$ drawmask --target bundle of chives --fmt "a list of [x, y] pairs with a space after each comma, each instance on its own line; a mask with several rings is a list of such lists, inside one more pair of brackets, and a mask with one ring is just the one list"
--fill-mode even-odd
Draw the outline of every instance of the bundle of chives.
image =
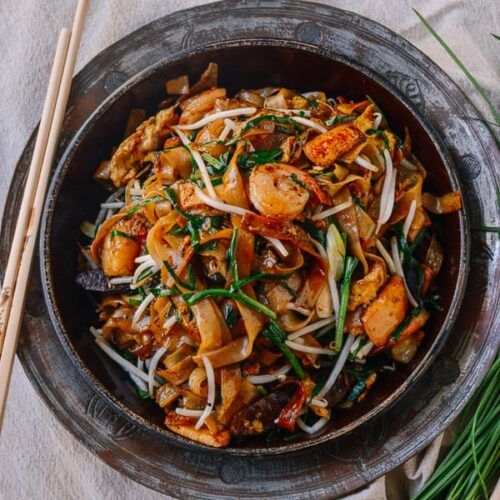
[[463, 411], [460, 419], [463, 428], [446, 457], [432, 475], [423, 488], [415, 495], [414, 500], [427, 500], [439, 498], [454, 499], [471, 499], [489, 498], [488, 488], [493, 488], [500, 471], [500, 358], [498, 358], [490, 369], [482, 383]]

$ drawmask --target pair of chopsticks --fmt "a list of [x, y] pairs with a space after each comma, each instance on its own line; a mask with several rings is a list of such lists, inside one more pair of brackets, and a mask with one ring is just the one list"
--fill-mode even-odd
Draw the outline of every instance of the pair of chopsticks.
[[0, 430], [2, 425], [22, 318], [28, 281], [44, 202], [51, 169], [54, 159], [65, 112], [89, 0], [79, 0], [71, 32], [65, 28], [60, 32], [38, 132], [11, 247], [0, 297]]

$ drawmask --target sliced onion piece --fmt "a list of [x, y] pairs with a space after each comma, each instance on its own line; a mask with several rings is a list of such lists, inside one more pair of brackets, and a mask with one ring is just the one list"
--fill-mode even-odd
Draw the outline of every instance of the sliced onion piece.
[[335, 350], [330, 349], [310, 346], [296, 342], [288, 340], [284, 342], [293, 350], [312, 354], [325, 355], [335, 356], [336, 354]]
[[214, 113], [206, 116], [197, 122], [191, 124], [181, 125], [177, 125], [175, 128], [178, 130], [195, 130], [204, 126], [216, 120], [226, 118], [245, 115], [252, 115], [258, 110], [254, 107], [245, 107], [241, 108], [231, 109]]
[[[138, 377], [146, 382], [149, 382], [149, 378], [147, 374], [140, 370], [133, 364], [124, 358], [118, 353], [102, 338], [96, 338], [96, 342], [99, 347], [114, 361], [121, 366], [128, 372], [132, 372]], [[153, 385], [158, 388], [159, 384], [155, 381], [153, 381]]]
[[315, 397], [313, 398], [312, 398], [309, 404], [312, 405], [314, 405], [320, 408], [327, 408], [328, 406], [328, 402], [325, 398], [321, 398]]
[[155, 265], [155, 262], [151, 256], [151, 255], [148, 254], [137, 257], [135, 260], [135, 263], [140, 264], [145, 262], [149, 262], [152, 264], [150, 265]]
[[155, 372], [158, 364], [161, 358], [167, 351], [166, 347], [161, 347], [154, 355], [151, 360], [149, 367], [148, 378], [148, 391], [151, 398], [155, 397], [154, 396], [154, 391], [153, 391], [155, 380]]
[[175, 316], [171, 316], [164, 322], [163, 327], [166, 331], [170, 330], [174, 325], [177, 321], [177, 319]]
[[276, 238], [270, 237], [265, 237], [265, 239], [269, 241], [269, 242], [278, 252], [282, 257], [286, 257], [290, 254], [286, 248], [280, 240]]
[[373, 342], [369, 339], [366, 344], [360, 349], [356, 355], [357, 359], [362, 359], [368, 355], [375, 346]]
[[297, 424], [300, 429], [309, 434], [313, 434], [318, 431], [326, 425], [329, 420], [325, 418], [320, 418], [313, 426], [309, 426], [305, 424], [303, 420], [299, 417], [297, 420]]
[[391, 256], [382, 243], [378, 238], [376, 241], [377, 250], [378, 249], [381, 255], [385, 261], [391, 273], [392, 274], [396, 274], [396, 269], [395, 264]]
[[373, 114], [374, 120], [373, 128], [375, 129], [378, 129], [382, 121], [382, 117], [383, 118], [381, 113], [376, 112]]
[[176, 408], [175, 411], [177, 414], [188, 417], [201, 417], [203, 414], [203, 410], [196, 410], [184, 408]]
[[375, 234], [377, 234], [381, 227], [386, 221], [383, 218], [386, 211], [387, 199], [388, 199], [390, 187], [392, 182], [393, 164], [388, 150], [385, 148], [383, 152], [385, 164], [385, 176], [381, 195], [380, 204], [379, 218], [376, 229]]
[[178, 134], [180, 138], [182, 143], [188, 148], [198, 167], [203, 181], [208, 191], [211, 198], [218, 200], [215, 190], [211, 182], [210, 176], [206, 166], [200, 153], [196, 150], [191, 147], [191, 142], [182, 130], [177, 127], [173, 127], [173, 130]]
[[200, 429], [204, 423], [206, 419], [210, 414], [213, 409], [214, 405], [216, 388], [215, 387], [215, 380], [214, 371], [212, 365], [210, 361], [206, 356], [202, 356], [202, 361], [203, 361], [207, 377], [208, 392], [207, 399], [207, 404], [195, 426], [195, 429]]
[[401, 165], [410, 170], [416, 171], [418, 168], [417, 166], [405, 158], [403, 158], [400, 163]]
[[292, 341], [307, 334], [322, 328], [329, 325], [334, 324], [335, 320], [333, 316], [332, 317], [321, 320], [308, 325], [307, 326], [296, 331], [290, 334], [287, 338], [288, 340]]
[[[338, 318], [340, 307], [340, 299], [336, 282], [335, 277], [334, 271], [331, 265], [330, 259], [325, 250], [323, 246], [317, 241], [313, 240], [313, 242], [317, 249], [320, 255], [327, 264], [328, 268], [328, 276], [327, 278], [331, 296], [333, 308], [335, 313], [335, 318]], [[327, 235], [327, 246], [328, 244], [328, 233]], [[345, 246], [344, 248], [344, 256], [345, 254]], [[334, 318], [334, 323], [336, 320]]]
[[149, 293], [141, 303], [138, 307], [133, 316], [132, 323], [134, 325], [141, 319], [144, 313], [149, 305], [155, 298], [155, 296], [151, 293]]
[[121, 208], [126, 204], [123, 202], [106, 202], [104, 203], [100, 204], [101, 208], [110, 209], [117, 209]]
[[415, 215], [417, 206], [417, 202], [416, 200], [412, 200], [408, 213], [403, 226], [403, 233], [405, 237], [406, 238], [407, 238], [409, 231]]
[[298, 117], [299, 116], [291, 118], [294, 119], [292, 120], [298, 123], [314, 129], [321, 133], [327, 132], [327, 128], [312, 120], [306, 119], [308, 118]]
[[291, 365], [287, 364], [270, 374], [249, 376], [245, 378], [253, 384], [257, 385], [270, 383], [278, 380], [281, 381], [285, 379], [286, 375], [291, 369]]
[[317, 395], [317, 397], [324, 397], [335, 383], [343, 368], [347, 360], [352, 344], [354, 341], [354, 336], [349, 335], [345, 341], [344, 345], [339, 355], [335, 365], [327, 380], [322, 388]]
[[355, 159], [355, 163], [360, 166], [374, 172], [378, 172], [378, 167], [377, 167], [371, 163], [360, 156], [359, 156]]
[[313, 220], [320, 220], [328, 217], [349, 208], [352, 204], [351, 200], [340, 204], [324, 211], [314, 215], [310, 218]]
[[109, 279], [109, 283], [112, 285], [127, 284], [132, 283], [134, 277], [132, 276], [125, 276], [121, 277], [117, 277], [111, 278]]
[[311, 312], [310, 310], [296, 305], [292, 302], [288, 302], [285, 306], [286, 309], [297, 312], [305, 316], [309, 316]]
[[391, 239], [391, 251], [397, 274], [403, 279], [405, 287], [409, 302], [411, 303], [413, 307], [417, 307], [418, 303], [417, 302], [412, 295], [409, 289], [405, 278], [403, 269], [398, 249], [397, 241], [395, 235]]
[[311, 116], [311, 112], [307, 110], [295, 109], [285, 109], [269, 108], [265, 108], [273, 111], [278, 112], [289, 115], [293, 115], [295, 114], [300, 116], [309, 117]]

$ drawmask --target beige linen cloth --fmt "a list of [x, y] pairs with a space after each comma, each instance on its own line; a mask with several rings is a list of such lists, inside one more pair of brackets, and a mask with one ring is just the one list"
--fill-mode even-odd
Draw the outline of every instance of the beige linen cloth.
[[[118, 499], [123, 500], [143, 498], [158, 500], [170, 498], [152, 491], [126, 478], [100, 461], [73, 439], [55, 419], [34, 392], [20, 366], [16, 360], [5, 422], [0, 439], [0, 500], [49, 499]], [[71, 26], [76, 0], [0, 0], [0, 198], [3, 203], [15, 165], [31, 132], [39, 119], [58, 33], [62, 26]], [[489, 33], [500, 33], [499, 10], [497, 0], [436, 0], [432, 2], [421, 0], [337, 0], [322, 2], [353, 11], [382, 23], [408, 39], [432, 58], [469, 94], [476, 105], [484, 111], [484, 106], [471, 86], [448, 56], [418, 21], [410, 7], [416, 7], [460, 55], [462, 59], [493, 99], [498, 79], [500, 44]], [[88, 15], [77, 65], [79, 69], [107, 46], [148, 22], [177, 10], [205, 3], [199, 0], [92, 0]], [[441, 435], [425, 450], [392, 473], [347, 498], [359, 500], [403, 499], [414, 493], [428, 478], [436, 463], [443, 439]]]

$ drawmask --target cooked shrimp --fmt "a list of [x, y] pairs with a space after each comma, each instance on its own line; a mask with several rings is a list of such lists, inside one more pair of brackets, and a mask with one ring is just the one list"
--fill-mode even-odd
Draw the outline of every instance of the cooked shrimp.
[[147, 234], [147, 221], [141, 215], [137, 215], [129, 219], [122, 219], [113, 226], [104, 239], [101, 252], [101, 261], [103, 272], [108, 276], [125, 276], [133, 274], [135, 267], [135, 259], [139, 254], [142, 242], [145, 238]]
[[266, 164], [254, 168], [249, 179], [249, 192], [250, 200], [260, 213], [264, 215], [280, 217], [288, 219], [293, 219], [302, 213], [308, 201], [310, 196], [309, 192], [298, 179], [293, 177], [288, 169], [279, 164]]

